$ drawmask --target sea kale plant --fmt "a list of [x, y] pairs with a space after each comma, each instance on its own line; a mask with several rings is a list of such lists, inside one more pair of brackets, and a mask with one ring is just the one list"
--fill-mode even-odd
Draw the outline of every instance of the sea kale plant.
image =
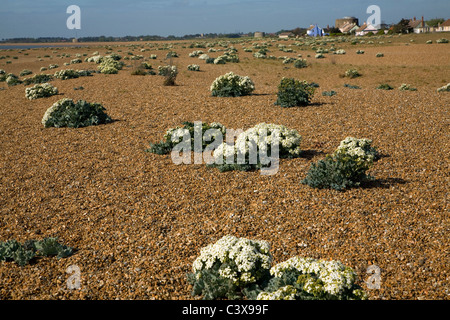
[[[279, 158], [294, 158], [300, 156], [301, 152], [300, 143], [302, 138], [296, 130], [290, 129], [282, 125], [261, 123], [238, 135], [234, 144], [230, 145], [224, 142], [215, 149], [213, 154], [214, 158], [214, 163], [208, 164], [208, 166], [218, 168], [220, 172], [235, 170], [248, 171], [264, 167], [268, 167], [271, 163], [269, 157], [276, 156]], [[278, 155], [272, 155], [272, 146], [278, 147]], [[261, 158], [261, 154], [268, 157], [266, 159]]]
[[223, 237], [215, 243], [207, 246], [201, 249], [200, 256], [194, 261], [193, 265], [192, 272], [187, 275], [187, 280], [193, 287], [192, 295], [202, 295], [205, 300], [219, 299], [223, 298], [234, 299], [241, 299], [245, 296], [243, 290], [250, 285], [254, 285], [265, 279], [269, 276], [269, 272], [272, 262], [269, 243], [265, 241], [252, 240], [244, 238], [239, 238], [229, 235]]
[[37, 84], [32, 87], [28, 88], [25, 89], [25, 96], [30, 100], [32, 100], [40, 98], [53, 96], [58, 94], [58, 89], [50, 84], [48, 83], [45, 83], [41, 84]]
[[[196, 125], [192, 122], [183, 122], [183, 126], [179, 126], [170, 129], [165, 133], [164, 138], [160, 143], [150, 144], [150, 148], [146, 151], [153, 153], [161, 155], [170, 153], [175, 145], [181, 142], [180, 141], [185, 135], [190, 137], [190, 142], [191, 150], [194, 150], [194, 152], [203, 152], [206, 146], [210, 143], [208, 140], [208, 135], [206, 135], [206, 132], [211, 129], [218, 129], [223, 136], [225, 135], [226, 129], [223, 125], [217, 122], [214, 122], [210, 124], [204, 123], [200, 125]], [[195, 146], [195, 136], [201, 137], [202, 141], [201, 145]]]
[[4, 242], [0, 242], [0, 261], [14, 261], [20, 266], [24, 266], [36, 257], [52, 256], [56, 256], [58, 259], [70, 256], [73, 252], [73, 248], [67, 246], [59, 243], [57, 238], [50, 238], [52, 237], [41, 240], [26, 240], [23, 244], [15, 240], [8, 240]]
[[23, 84], [26, 85], [35, 84], [46, 83], [54, 79], [52, 75], [44, 74], [35, 74], [34, 76], [27, 78], [26, 78], [23, 80]]
[[353, 269], [344, 265], [339, 261], [332, 261], [320, 260], [295, 256], [270, 268], [270, 273], [272, 277], [269, 281], [264, 291], [259, 292], [256, 298], [258, 300], [362, 300], [367, 299], [367, 295], [356, 283], [356, 275]]
[[437, 89], [437, 92], [450, 92], [450, 83], [448, 83], [448, 84], [441, 87]]
[[344, 76], [350, 78], [355, 78], [361, 76], [361, 74], [355, 69], [349, 69], [345, 72]]
[[333, 189], [341, 191], [348, 188], [357, 187], [364, 181], [368, 181], [373, 178], [365, 173], [379, 157], [377, 150], [371, 146], [372, 141], [368, 139], [360, 139], [349, 137], [339, 143], [339, 147], [335, 150], [333, 154], [329, 155], [324, 159], [312, 164], [305, 179], [300, 182], [306, 184], [312, 187], [322, 189]]
[[310, 104], [313, 94], [314, 96], [315, 88], [313, 87], [305, 81], [301, 81], [291, 78], [283, 78], [278, 86], [278, 90], [277, 99], [274, 105], [278, 105], [282, 107], [286, 107], [305, 106]]
[[110, 117], [105, 113], [105, 109], [101, 104], [95, 103], [89, 103], [83, 100], [75, 102], [72, 99], [64, 98], [53, 104], [45, 113], [42, 120], [42, 124], [46, 127], [68, 127], [75, 128], [108, 123], [112, 121]]
[[176, 66], [174, 65], [168, 65], [164, 66], [158, 66], [158, 74], [164, 76], [164, 80], [163, 84], [166, 86], [174, 86], [175, 84], [176, 78], [178, 74], [178, 70]]
[[255, 90], [255, 86], [252, 80], [247, 76], [241, 76], [230, 72], [226, 74], [221, 76], [220, 76], [214, 80], [210, 87], [211, 94], [215, 97], [237, 97], [242, 96], [249, 95]]
[[190, 64], [192, 65], [188, 65], [187, 68], [188, 70], [193, 71], [200, 71], [200, 66], [196, 64]]
[[358, 300], [367, 299], [367, 295], [356, 282], [356, 274], [351, 268], [344, 265], [339, 261], [318, 260], [296, 256], [271, 267], [273, 260], [268, 242], [260, 240], [254, 240], [226, 235], [216, 242], [201, 249], [200, 254], [193, 263], [192, 272], [187, 274], [187, 280], [192, 286], [192, 296], [202, 296], [206, 300], [219, 299], [286, 300]]
[[113, 56], [107, 56], [103, 57], [98, 67], [97, 68], [101, 73], [106, 74], [117, 74], [119, 70], [121, 70], [124, 64], [124, 63]]

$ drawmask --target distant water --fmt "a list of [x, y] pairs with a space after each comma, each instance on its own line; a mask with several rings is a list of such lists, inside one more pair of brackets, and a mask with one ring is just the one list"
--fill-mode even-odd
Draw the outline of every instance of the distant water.
[[43, 48], [47, 48], [68, 47], [77, 47], [90, 46], [87, 44], [33, 44], [13, 45], [14, 44], [8, 45], [1, 45], [0, 43], [0, 50], [15, 49], [24, 49]]

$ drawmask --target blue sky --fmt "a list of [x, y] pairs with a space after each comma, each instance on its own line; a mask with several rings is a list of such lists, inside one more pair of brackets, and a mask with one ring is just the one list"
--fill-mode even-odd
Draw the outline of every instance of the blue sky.
[[[346, 16], [356, 16], [362, 24], [371, 15], [366, 13], [367, 6], [378, 5], [381, 10], [381, 20], [386, 23], [396, 23], [402, 18], [408, 18], [425, 16], [425, 20], [438, 17], [450, 19], [450, 0], [356, 0], [350, 1], [322, 0], [318, 1], [288, 0], [271, 1], [261, 0], [159, 0], [93, 0], [0, 0], [0, 38], [60, 36], [64, 37], [145, 35], [180, 36], [187, 34], [249, 32], [260, 31], [271, 32], [298, 27], [306, 27], [316, 23], [320, 26], [333, 25], [336, 19]], [[81, 30], [69, 30], [66, 26], [66, 21], [70, 15], [65, 12], [69, 5], [78, 5], [81, 10]]]

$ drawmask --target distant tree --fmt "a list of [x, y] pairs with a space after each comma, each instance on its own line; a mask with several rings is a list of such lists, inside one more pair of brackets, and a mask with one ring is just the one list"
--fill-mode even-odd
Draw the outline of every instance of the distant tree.
[[436, 19], [432, 19], [425, 22], [429, 25], [427, 26], [433, 27], [437, 27], [438, 25], [439, 24], [444, 22], [445, 20], [442, 18], [434, 18]]
[[299, 36], [305, 35], [306, 33], [306, 29], [303, 29], [298, 27], [296, 28], [291, 31], [294, 35]]
[[398, 22], [400, 23], [395, 24], [393, 28], [393, 33], [401, 33], [406, 34], [404, 33], [409, 33], [413, 30], [412, 29], [409, 25], [409, 20], [405, 19], [402, 19]]

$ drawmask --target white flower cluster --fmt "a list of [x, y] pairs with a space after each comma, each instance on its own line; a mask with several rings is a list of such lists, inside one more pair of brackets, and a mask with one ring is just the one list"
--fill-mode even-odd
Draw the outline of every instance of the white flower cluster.
[[412, 87], [408, 84], [403, 83], [398, 89], [402, 91], [417, 91], [417, 88]]
[[[204, 135], [202, 131], [205, 127], [209, 129], [219, 129], [222, 135], [224, 135], [226, 131], [225, 126], [218, 122], [213, 122], [208, 125], [203, 123], [201, 126], [196, 126], [194, 123], [193, 132], [191, 133], [191, 144], [194, 143], [194, 139], [196, 135], [202, 137], [202, 143], [207, 141], [207, 135]], [[175, 140], [180, 139], [190, 131], [182, 126], [176, 126], [178, 127], [168, 129], [165, 134], [164, 137], [165, 140]]]
[[53, 112], [58, 109], [62, 106], [71, 105], [69, 104], [73, 103], [73, 100], [68, 98], [63, 98], [54, 103], [52, 106], [47, 109], [41, 121], [44, 126], [46, 126], [47, 121], [49, 120]]
[[376, 149], [371, 146], [373, 140], [365, 139], [360, 139], [352, 137], [348, 137], [340, 142], [340, 144], [333, 154], [334, 156], [338, 154], [342, 154], [343, 153], [353, 157], [357, 157], [358, 161], [370, 164], [374, 161], [377, 155]]
[[51, 69], [55, 69], [59, 67], [57, 64], [50, 64], [48, 68]]
[[211, 269], [217, 262], [226, 266], [220, 268], [219, 273], [221, 277], [230, 279], [237, 284], [244, 284], [256, 282], [261, 268], [269, 271], [272, 261], [272, 257], [270, 253], [270, 246], [268, 242], [243, 238], [239, 238], [229, 235], [223, 237], [215, 243], [207, 246], [201, 249], [200, 256], [193, 262], [193, 272], [196, 273], [206, 269]]
[[437, 92], [450, 92], [450, 83], [448, 83], [448, 84], [441, 87], [437, 89]]
[[190, 54], [189, 52], [189, 57], [197, 57], [201, 55], [202, 53], [203, 55], [203, 51], [199, 50], [198, 50], [191, 52]]
[[283, 287], [282, 287], [277, 290], [273, 292], [264, 292], [264, 291], [259, 293], [256, 299], [259, 300], [295, 300], [295, 295], [297, 291], [292, 285], [288, 285]]
[[338, 49], [340, 50], [336, 50], [334, 53], [339, 55], [343, 55], [347, 53], [346, 52], [344, 49]]
[[212, 91], [213, 95], [221, 95], [221, 91], [225, 88], [229, 91], [231, 89], [233, 96], [237, 96], [246, 95], [250, 94], [255, 88], [253, 81], [247, 76], [242, 76], [232, 73], [234, 72], [230, 72], [226, 74], [221, 76], [220, 76], [214, 80], [210, 87], [210, 91]]
[[188, 65], [187, 68], [188, 70], [193, 71], [200, 71], [200, 66], [196, 64], [190, 64], [192, 65]]
[[32, 100], [44, 97], [49, 97], [58, 94], [58, 89], [50, 84], [48, 83], [45, 83], [41, 84], [37, 84], [32, 87], [28, 88], [25, 89], [25, 96], [30, 100]]
[[77, 78], [79, 77], [79, 73], [76, 71], [72, 69], [65, 69], [55, 72], [54, 77], [58, 79], [65, 80], [73, 78]]
[[158, 69], [159, 75], [175, 77], [178, 73], [178, 69], [177, 68], [175, 65], [167, 65], [165, 66], [158, 66]]
[[157, 59], [157, 55], [155, 54], [151, 54], [149, 57], [149, 59]]
[[315, 57], [317, 59], [325, 58], [325, 56], [323, 54], [319, 53], [320, 54], [316, 54]]
[[104, 74], [117, 74], [119, 70], [121, 70], [124, 64], [124, 63], [119, 61], [114, 57], [110, 57], [106, 56], [104, 57], [103, 57], [98, 68], [99, 71]]
[[261, 152], [267, 152], [272, 143], [276, 143], [277, 141], [273, 141], [274, 136], [273, 133], [275, 133], [275, 138], [278, 134], [278, 144], [280, 154], [288, 154], [295, 157], [301, 153], [300, 143], [302, 138], [296, 130], [290, 129], [282, 125], [261, 123], [241, 133], [237, 138], [234, 145], [230, 145], [225, 142], [216, 149], [213, 154], [215, 159], [223, 158], [225, 161], [227, 157], [236, 156], [239, 160], [239, 155], [245, 155], [249, 154], [249, 144], [255, 142], [257, 149]]
[[201, 60], [205, 60], [209, 59], [209, 55], [205, 54], [202, 54], [197, 58]]
[[270, 268], [270, 274], [276, 277], [281, 277], [286, 271], [295, 271], [295, 270], [308, 277], [308, 279], [304, 286], [304, 290], [309, 293], [313, 293], [319, 290], [334, 296], [338, 296], [343, 293], [346, 289], [351, 289], [356, 279], [356, 273], [350, 268], [345, 266], [339, 261], [334, 261], [318, 260], [311, 258], [306, 258], [295, 256]]
[[101, 62], [103, 58], [103, 56], [99, 55], [95, 55], [93, 56], [85, 59], [87, 60], [84, 61], [89, 62], [93, 62], [97, 64], [101, 63]]

